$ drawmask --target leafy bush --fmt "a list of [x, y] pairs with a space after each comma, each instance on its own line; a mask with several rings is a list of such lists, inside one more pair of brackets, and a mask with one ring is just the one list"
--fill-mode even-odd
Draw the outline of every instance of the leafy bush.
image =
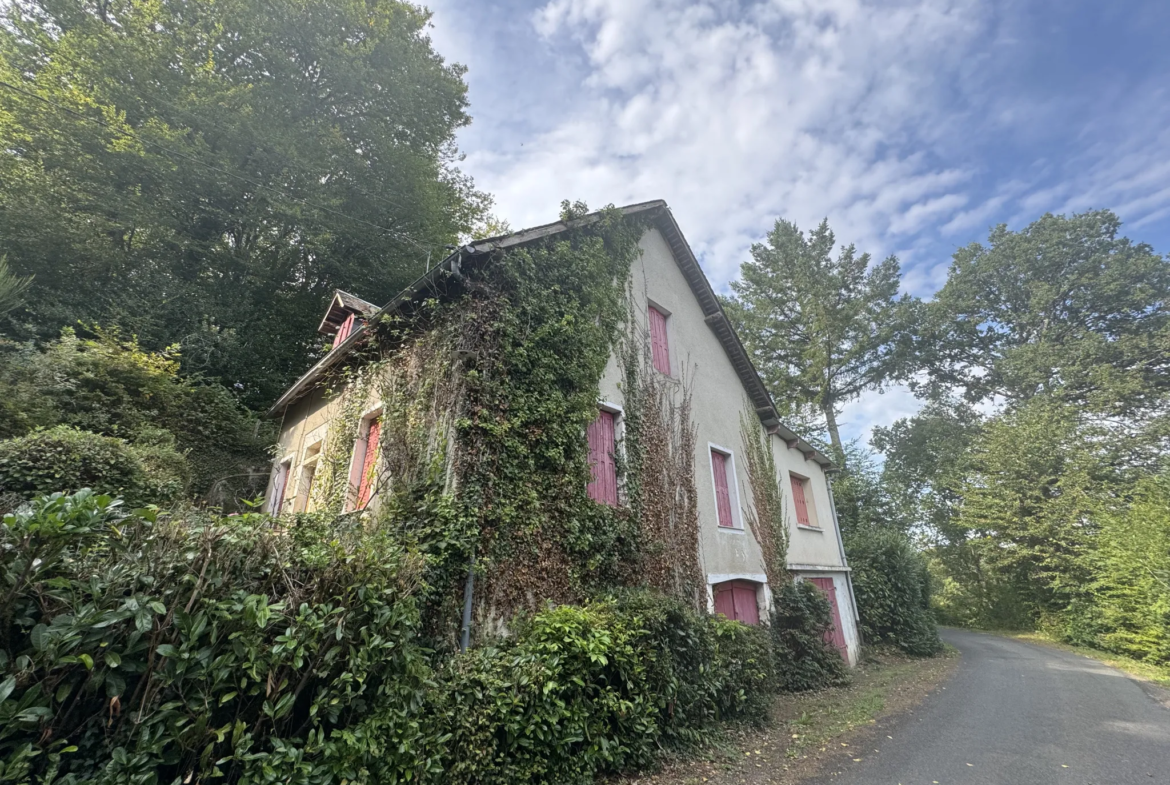
[[510, 641], [458, 657], [444, 671], [429, 715], [440, 723], [427, 737], [445, 739], [444, 783], [586, 783], [599, 774], [646, 767], [656, 761], [662, 743], [695, 740], [700, 730], [721, 719], [763, 720], [774, 689], [768, 637], [763, 629], [694, 613], [673, 600], [642, 592], [582, 607], [563, 606], [535, 615]]
[[151, 518], [127, 514], [111, 498], [85, 491], [69, 496], [53, 494], [4, 519], [0, 543], [2, 651], [0, 669], [0, 782], [165, 783], [187, 781], [323, 783], [351, 779], [394, 782], [428, 769], [418, 717], [430, 672], [412, 633], [417, 623], [410, 561], [382, 536], [337, 519], [304, 546], [272, 530], [266, 516]]
[[0, 493], [26, 499], [60, 490], [75, 491], [85, 488], [95, 488], [102, 492], [121, 496], [134, 505], [152, 503], [165, 504], [180, 498], [186, 490], [189, 473], [185, 460], [174, 448], [172, 439], [166, 433], [139, 444], [131, 445], [122, 440], [61, 426], [45, 430], [39, 430], [25, 436], [0, 442]]
[[786, 691], [797, 692], [844, 684], [848, 678], [845, 663], [839, 652], [825, 637], [832, 625], [832, 612], [827, 598], [813, 583], [787, 581], [774, 591], [774, 605], [770, 628], [778, 687]]
[[[63, 425], [131, 441], [157, 442], [161, 434], [168, 434], [174, 445], [188, 460], [192, 491], [202, 496], [214, 492], [217, 501], [234, 501], [233, 492], [249, 498], [264, 486], [251, 487], [267, 477], [270, 430], [239, 404], [225, 387], [179, 376], [178, 351], [150, 352], [114, 333], [96, 330], [92, 338], [81, 338], [71, 329], [64, 329], [60, 338], [42, 349], [0, 341], [0, 385], [7, 393], [0, 401], [0, 438], [16, 438], [37, 429]], [[216, 493], [225, 484], [231, 493]]]
[[868, 643], [891, 643], [910, 655], [929, 656], [941, 650], [942, 646], [930, 608], [930, 579], [925, 559], [902, 532], [877, 528], [860, 528], [846, 537], [846, 546], [860, 618], [860, 626]]

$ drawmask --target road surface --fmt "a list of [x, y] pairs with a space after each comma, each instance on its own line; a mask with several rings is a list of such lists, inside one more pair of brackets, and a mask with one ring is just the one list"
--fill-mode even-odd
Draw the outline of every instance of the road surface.
[[848, 763], [834, 776], [825, 774], [814, 781], [829, 785], [1000, 785], [1122, 785], [1149, 783], [1170, 785], [1170, 712], [1140, 685], [1118, 671], [1076, 654], [996, 636], [955, 630], [943, 630], [943, 638], [961, 651], [963, 658], [955, 675], [914, 710], [878, 727], [872, 744], [856, 753], [862, 761]]

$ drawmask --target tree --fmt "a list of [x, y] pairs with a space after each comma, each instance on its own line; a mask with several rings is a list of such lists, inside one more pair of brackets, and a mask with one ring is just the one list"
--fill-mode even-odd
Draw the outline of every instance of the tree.
[[15, 0], [0, 31], [0, 250], [19, 275], [36, 274], [26, 308], [11, 317], [19, 337], [49, 339], [76, 321], [120, 327], [154, 351], [181, 342], [184, 370], [220, 379], [254, 405], [264, 405], [306, 367], [321, 347], [315, 326], [335, 286], [383, 302], [424, 271], [428, 255], [472, 230], [489, 202], [456, 167], [455, 131], [468, 122], [463, 67], [445, 64], [426, 35], [428, 12], [399, 0], [157, 0]]
[[921, 349], [934, 391], [953, 391], [972, 403], [997, 399], [1014, 404], [1045, 393], [1110, 416], [1141, 417], [1162, 406], [1170, 385], [1170, 262], [1147, 245], [1117, 236], [1122, 222], [1112, 212], [1101, 210], [1066, 217], [1047, 214], [1017, 233], [1002, 225], [991, 230], [987, 246], [975, 243], [956, 251], [945, 286], [929, 306]]
[[780, 400], [793, 399], [799, 404], [817, 407], [824, 420], [832, 445], [839, 455], [844, 454], [837, 419], [842, 405], [868, 390], [879, 389], [886, 383], [903, 377], [909, 368], [910, 330], [918, 302], [906, 295], [898, 297], [900, 272], [898, 260], [892, 256], [870, 268], [870, 254], [858, 254], [853, 245], [841, 248], [835, 260], [832, 255], [836, 238], [825, 220], [807, 237], [792, 223], [778, 219], [766, 242], [752, 245], [751, 260], [741, 264], [741, 279], [731, 283], [735, 296], [725, 301], [727, 310], [769, 388]]
[[2, 317], [21, 303], [24, 294], [31, 282], [31, 278], [14, 275], [10, 271], [5, 257], [0, 256], [0, 317]]

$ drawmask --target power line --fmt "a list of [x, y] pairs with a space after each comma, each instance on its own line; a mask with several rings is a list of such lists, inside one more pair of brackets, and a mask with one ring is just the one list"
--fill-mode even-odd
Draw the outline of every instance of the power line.
[[425, 245], [409, 236], [397, 231], [347, 214], [294, 195], [275, 187], [267, 185], [201, 160], [195, 157], [141, 137], [134, 133], [116, 127], [102, 120], [90, 117], [71, 108], [4, 80], [0, 78], [0, 87], [4, 87], [27, 96], [82, 120], [132, 138], [141, 143], [221, 174], [246, 183], [263, 190], [271, 192], [314, 209], [359, 223], [387, 234], [409, 243], [429, 253], [434, 247]]

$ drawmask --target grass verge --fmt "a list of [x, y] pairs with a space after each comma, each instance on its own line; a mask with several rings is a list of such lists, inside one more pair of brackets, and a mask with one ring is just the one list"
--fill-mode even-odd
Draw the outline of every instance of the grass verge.
[[669, 760], [660, 772], [614, 780], [612, 785], [694, 785], [732, 783], [739, 785], [788, 785], [810, 776], [830, 762], [868, 752], [873, 746], [868, 730], [879, 718], [909, 710], [950, 675], [957, 663], [957, 652], [950, 648], [941, 656], [929, 659], [913, 659], [891, 651], [868, 652], [848, 686], [814, 692], [779, 696], [772, 710], [772, 720], [765, 728], [734, 727], [712, 736], [694, 756]]
[[996, 631], [995, 634], [1037, 644], [1046, 645], [1093, 659], [1122, 671], [1137, 679], [1170, 689], [1170, 667], [1157, 665], [1087, 647], [1076, 646], [1061, 642], [1040, 632], [1008, 632]]

